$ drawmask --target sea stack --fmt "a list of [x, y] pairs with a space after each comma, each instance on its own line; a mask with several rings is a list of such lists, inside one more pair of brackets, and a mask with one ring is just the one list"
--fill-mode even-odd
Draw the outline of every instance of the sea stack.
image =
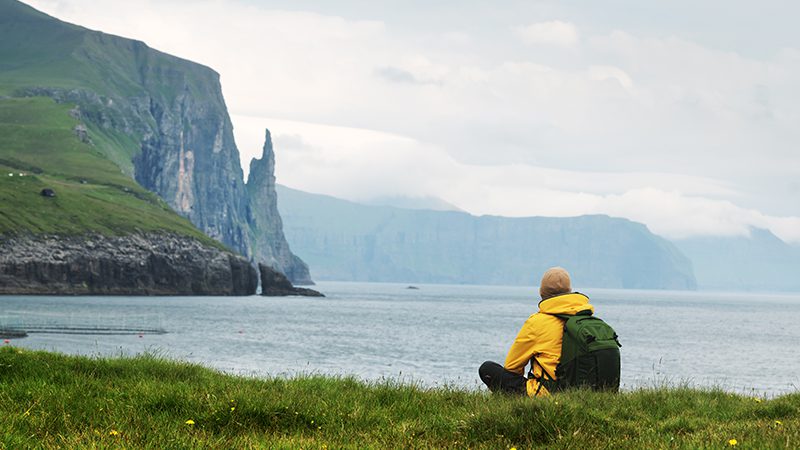
[[312, 289], [294, 287], [285, 275], [264, 264], [258, 265], [261, 278], [262, 292], [262, 296], [297, 296], [324, 297], [323, 294]]

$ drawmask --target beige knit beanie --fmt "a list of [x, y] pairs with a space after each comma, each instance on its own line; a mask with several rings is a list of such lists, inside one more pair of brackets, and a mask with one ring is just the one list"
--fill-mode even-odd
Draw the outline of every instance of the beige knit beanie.
[[543, 300], [559, 295], [569, 293], [571, 292], [571, 284], [570, 277], [567, 271], [560, 267], [554, 267], [547, 270], [543, 276], [540, 285], [540, 295]]

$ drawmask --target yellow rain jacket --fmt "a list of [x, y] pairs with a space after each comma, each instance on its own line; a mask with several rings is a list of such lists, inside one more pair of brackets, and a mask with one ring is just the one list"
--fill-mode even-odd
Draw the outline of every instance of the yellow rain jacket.
[[529, 317], [523, 325], [509, 351], [504, 365], [505, 369], [524, 376], [525, 368], [534, 356], [537, 362], [532, 366], [533, 375], [527, 382], [527, 393], [530, 397], [549, 395], [547, 389], [539, 386], [537, 379], [542, 376], [542, 368], [555, 379], [555, 373], [560, 357], [563, 334], [563, 320], [550, 314], [561, 314], [574, 315], [578, 312], [589, 309], [594, 313], [594, 309], [585, 295], [578, 293], [570, 293], [555, 296], [539, 302], [539, 311]]

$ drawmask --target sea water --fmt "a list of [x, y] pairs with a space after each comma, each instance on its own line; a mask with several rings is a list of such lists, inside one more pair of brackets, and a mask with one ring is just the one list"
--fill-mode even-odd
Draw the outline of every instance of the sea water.
[[[365, 380], [391, 379], [430, 387], [449, 386], [465, 389], [482, 389], [476, 369], [485, 360], [501, 361], [525, 319], [537, 310], [537, 289], [529, 287], [418, 285], [412, 290], [405, 284], [324, 282], [316, 286], [327, 298], [279, 297], [94, 297], [0, 296], [0, 327], [30, 327], [30, 335], [5, 345], [93, 356], [121, 356], [146, 352], [198, 363], [232, 374], [263, 377], [308, 374], [352, 375]], [[622, 389], [669, 385], [719, 387], [734, 392], [771, 396], [798, 391], [800, 383], [800, 331], [794, 319], [800, 315], [800, 295], [585, 289], [599, 316], [615, 327], [622, 343]]]

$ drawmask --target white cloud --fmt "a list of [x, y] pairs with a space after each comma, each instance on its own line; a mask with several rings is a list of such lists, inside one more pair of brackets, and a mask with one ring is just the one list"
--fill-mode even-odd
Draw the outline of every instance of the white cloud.
[[[265, 127], [269, 127], [275, 144], [276, 162], [276, 179], [280, 183], [318, 193], [325, 193], [353, 200], [368, 200], [376, 197], [402, 194], [416, 196], [423, 196], [438, 189], [440, 175], [458, 167], [454, 160], [441, 150], [406, 137], [368, 130], [265, 118], [234, 116], [233, 120], [240, 125], [235, 134], [241, 148], [259, 148], [253, 152], [241, 152], [247, 161], [254, 157], [260, 157]], [[286, 145], [278, 148], [278, 142]]]
[[633, 87], [633, 82], [630, 76], [623, 70], [617, 67], [609, 66], [590, 66], [588, 70], [589, 79], [596, 81], [614, 80], [624, 88], [629, 89]]
[[[373, 194], [437, 195], [477, 214], [529, 215], [572, 215], [603, 212], [643, 221], [654, 230], [674, 237], [699, 233], [744, 233], [748, 226], [764, 226], [795, 242], [800, 203], [796, 201], [800, 176], [800, 81], [800, 50], [782, 47], [759, 57], [697, 43], [680, 34], [601, 30], [587, 18], [580, 29], [566, 20], [547, 22], [512, 7], [455, 24], [450, 14], [430, 28], [392, 20], [392, 14], [359, 14], [357, 19], [311, 11], [272, 10], [254, 3], [201, 0], [188, 4], [179, 1], [97, 2], [86, 0], [34, 0], [31, 4], [82, 25], [146, 41], [152, 47], [209, 65], [219, 72], [246, 170], [251, 156], [260, 156], [264, 126], [272, 129], [278, 149], [278, 179], [291, 186], [351, 198]], [[532, 24], [508, 33], [514, 23]], [[553, 10], [546, 17], [572, 17]], [[751, 31], [736, 28], [737, 37]], [[460, 5], [467, 17], [469, 5]]]
[[446, 43], [450, 44], [459, 45], [467, 45], [473, 42], [473, 41], [470, 35], [466, 33], [453, 31], [454, 32], [447, 32], [442, 35], [442, 37]]
[[514, 28], [515, 34], [527, 44], [532, 45], [552, 45], [566, 47], [571, 47], [577, 45], [580, 39], [578, 29], [574, 24], [557, 20], [552, 21], [536, 23], [522, 27], [518, 27]]
[[269, 126], [276, 144], [276, 177], [279, 183], [311, 192], [322, 193], [357, 201], [392, 195], [437, 196], [473, 213], [509, 216], [575, 216], [583, 214], [605, 214], [645, 223], [654, 233], [677, 239], [702, 235], [732, 236], [749, 235], [751, 227], [768, 229], [787, 242], [800, 243], [800, 218], [769, 216], [713, 197], [734, 195], [730, 187], [711, 179], [661, 173], [619, 173], [597, 172], [587, 173], [547, 169], [522, 164], [491, 166], [470, 165], [458, 162], [438, 147], [401, 136], [367, 130], [262, 118], [235, 116], [236, 123], [255, 130], [249, 135], [238, 130], [237, 137], [244, 148], [254, 148], [263, 142], [263, 126]]
[[632, 189], [624, 194], [604, 197], [604, 203], [601, 208], [606, 214], [626, 217], [646, 224], [653, 232], [672, 238], [686, 238], [700, 235], [713, 236], [735, 236], [749, 235], [752, 227], [768, 229], [786, 242], [800, 243], [800, 217], [777, 217], [765, 215], [755, 210], [742, 208], [728, 201], [688, 196], [676, 191], [667, 191], [651, 188]]

